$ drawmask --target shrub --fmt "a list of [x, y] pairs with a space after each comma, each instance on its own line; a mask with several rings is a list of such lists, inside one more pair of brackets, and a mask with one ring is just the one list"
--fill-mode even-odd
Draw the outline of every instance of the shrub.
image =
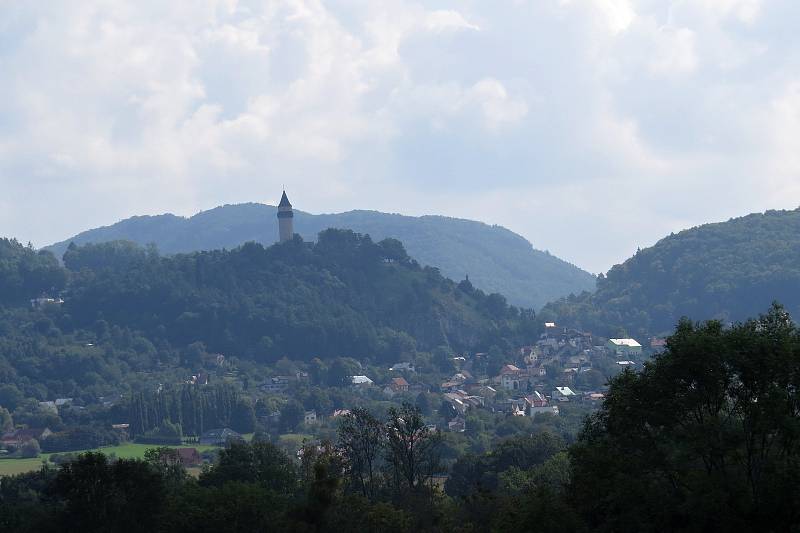
[[20, 453], [21, 457], [26, 458], [34, 458], [40, 456], [41, 450], [39, 443], [36, 439], [31, 439], [23, 444], [20, 448]]

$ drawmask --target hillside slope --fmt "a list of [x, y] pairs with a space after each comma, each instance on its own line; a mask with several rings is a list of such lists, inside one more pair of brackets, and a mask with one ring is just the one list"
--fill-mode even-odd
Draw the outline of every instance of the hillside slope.
[[65, 266], [73, 273], [65, 295], [64, 311], [69, 317], [71, 327], [93, 328], [98, 320], [144, 333], [148, 338], [180, 346], [200, 341], [213, 350], [261, 361], [273, 361], [285, 356], [296, 360], [347, 355], [364, 359], [387, 357], [387, 361], [406, 351], [431, 350], [441, 346], [458, 350], [488, 348], [498, 339], [512, 340], [514, 324], [531, 323], [529, 315], [507, 305], [502, 297], [474, 290], [468, 283], [455, 284], [431, 268], [423, 268], [409, 258], [399, 241], [389, 239], [378, 243], [347, 230], [325, 230], [313, 246], [298, 240], [267, 248], [252, 242], [230, 251], [198, 252], [165, 257], [123, 241], [70, 247], [65, 255]]
[[[545, 252], [537, 250], [524, 238], [504, 228], [468, 220], [434, 216], [413, 217], [369, 211], [351, 211], [346, 213], [315, 215], [295, 210], [295, 231], [308, 241], [314, 240], [319, 232], [330, 227], [348, 229], [369, 235], [376, 241], [391, 237], [401, 240], [410, 254], [422, 264], [438, 267], [445, 276], [458, 280], [468, 275], [473, 285], [488, 292], [499, 292], [515, 305], [538, 308], [547, 302], [572, 294], [594, 289], [595, 278], [590, 274]], [[71, 241], [79, 244], [126, 240], [142, 244], [154, 243], [162, 253], [168, 254], [225, 248], [230, 249], [249, 241], [270, 245], [277, 239], [276, 207], [251, 203], [218, 207], [187, 218], [170, 215], [132, 217], [110, 226], [90, 230], [47, 248], [60, 258]]]
[[783, 303], [794, 316], [800, 316], [800, 211], [770, 211], [697, 227], [666, 237], [650, 248], [645, 249], [599, 278], [596, 292], [562, 300], [548, 305], [542, 312], [543, 316], [600, 333], [615, 335], [622, 329], [633, 335], [660, 334], [671, 330], [682, 315], [699, 321], [715, 317], [726, 322], [742, 320], [763, 311], [775, 300]]

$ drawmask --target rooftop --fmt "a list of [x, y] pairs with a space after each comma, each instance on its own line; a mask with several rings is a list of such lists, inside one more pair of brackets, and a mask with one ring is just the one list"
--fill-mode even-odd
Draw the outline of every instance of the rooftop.
[[628, 338], [622, 339], [609, 339], [609, 342], [617, 346], [640, 347], [642, 346], [636, 340]]
[[500, 372], [500, 375], [508, 374], [512, 374], [522, 372], [519, 368], [514, 365], [509, 364], [505, 364], [502, 368]]

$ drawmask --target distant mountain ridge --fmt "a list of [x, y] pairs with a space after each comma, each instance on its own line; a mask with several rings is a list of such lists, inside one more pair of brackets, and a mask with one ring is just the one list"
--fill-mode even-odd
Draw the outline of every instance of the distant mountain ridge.
[[540, 313], [541, 317], [590, 330], [598, 334], [617, 335], [623, 330], [628, 334], [640, 336], [668, 333], [683, 315], [695, 320], [718, 319], [726, 323], [743, 320], [765, 311], [774, 300], [782, 303], [795, 319], [800, 318], [800, 209], [791, 211], [769, 211], [732, 219], [725, 222], [706, 224], [665, 237], [653, 246], [642, 250], [598, 279], [596, 292], [569, 298], [549, 304]]
[[[423, 264], [438, 267], [445, 276], [459, 281], [468, 275], [472, 283], [485, 291], [502, 293], [514, 305], [537, 308], [552, 300], [594, 289], [596, 279], [591, 274], [546, 252], [534, 249], [530, 242], [506, 228], [469, 220], [435, 216], [415, 217], [371, 211], [352, 211], [336, 214], [310, 214], [295, 209], [294, 230], [306, 240], [315, 240], [319, 232], [330, 227], [348, 229], [369, 235], [376, 241], [389, 237], [402, 241], [410, 254]], [[230, 249], [249, 241], [270, 245], [278, 240], [276, 207], [262, 204], [247, 203], [221, 206], [186, 218], [170, 214], [151, 216], [135, 216], [112, 225], [86, 231], [46, 248], [60, 258], [71, 241], [80, 244], [127, 240], [142, 244], [154, 243], [162, 253], [168, 254], [225, 248]]]

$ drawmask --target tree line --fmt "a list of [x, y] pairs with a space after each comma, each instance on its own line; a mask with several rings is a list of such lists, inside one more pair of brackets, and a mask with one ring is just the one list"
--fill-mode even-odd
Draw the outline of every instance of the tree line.
[[247, 433], [255, 431], [255, 415], [252, 403], [244, 397], [231, 385], [223, 385], [200, 387], [188, 385], [162, 388], [162, 390], [136, 393], [129, 401], [128, 414], [131, 436], [141, 436], [158, 429], [167, 423], [178, 426], [180, 434], [198, 436], [210, 429], [229, 427], [239, 432]]
[[607, 337], [622, 336], [644, 337], [669, 334], [682, 316], [712, 318], [728, 323], [744, 320], [770, 305], [773, 299], [779, 297], [788, 310], [796, 315], [800, 312], [800, 209], [789, 211], [769, 211], [713, 224], [708, 224], [667, 236], [651, 247], [639, 250], [629, 259], [598, 276], [596, 290], [564, 298], [550, 303], [542, 309], [541, 318], [576, 327]]

